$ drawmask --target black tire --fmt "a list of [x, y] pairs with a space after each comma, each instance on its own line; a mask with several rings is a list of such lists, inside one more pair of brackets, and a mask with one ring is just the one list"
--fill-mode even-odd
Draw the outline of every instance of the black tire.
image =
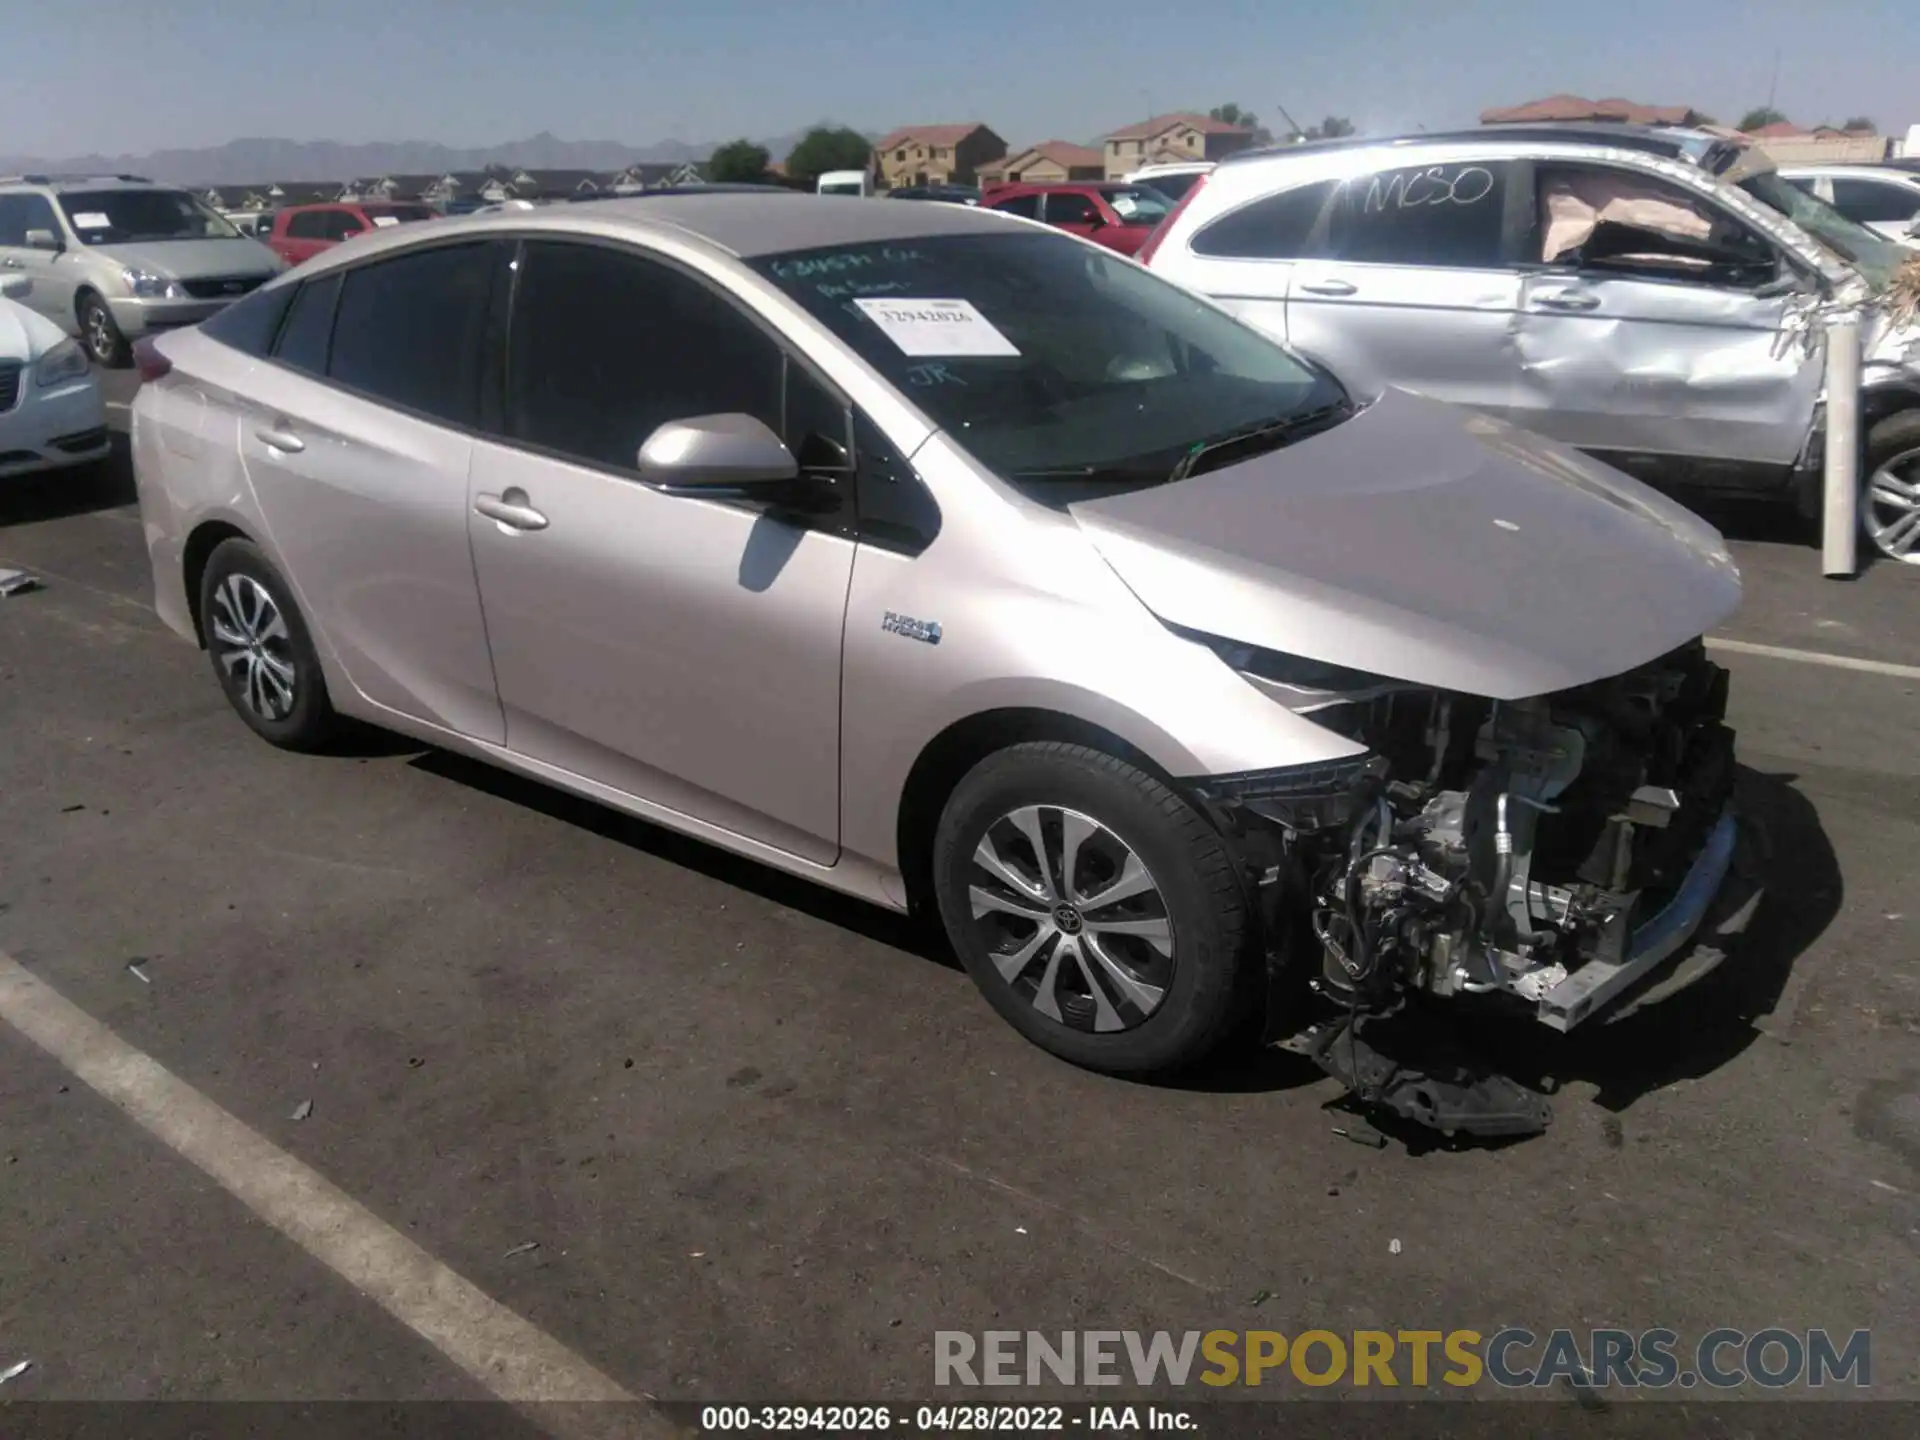
[[124, 368], [131, 364], [131, 348], [114, 319], [110, 308], [99, 295], [89, 291], [82, 294], [78, 308], [81, 344], [95, 363], [106, 368]]
[[[223, 692], [244, 722], [265, 740], [285, 750], [312, 751], [324, 748], [338, 731], [338, 720], [327, 694], [325, 680], [310, 633], [288, 587], [257, 547], [248, 540], [231, 537], [214, 548], [201, 578], [200, 597], [200, 632]], [[281, 623], [277, 628], [258, 606], [254, 587], [263, 592]], [[250, 634], [260, 637], [258, 647], [245, 644]]]
[[[950, 942], [976, 984], [1005, 1019], [1041, 1047], [1080, 1066], [1113, 1074], [1144, 1075], [1186, 1069], [1210, 1057], [1232, 1036], [1242, 1012], [1256, 1001], [1248, 901], [1220, 834], [1186, 801], [1149, 773], [1089, 746], [1031, 741], [1006, 748], [981, 761], [956, 787], [943, 810], [934, 843], [933, 872], [938, 905]], [[1171, 960], [1154, 1009], [1132, 1009], [1126, 991], [1094, 959], [1061, 961], [1066, 989], [1055, 986], [1054, 1015], [1038, 1009], [1039, 982], [1063, 929], [1008, 980], [994, 958], [1021, 949], [1020, 932], [999, 941], [975, 918], [971, 892], [976, 883], [995, 884], [974, 860], [976, 849], [992, 828], [1022, 874], [1039, 874], [1033, 851], [1002, 819], [1028, 807], [1077, 813], [1104, 828], [1102, 840], [1132, 851], [1152, 878], [1155, 895], [1143, 902], [1170, 921]], [[1121, 1020], [1126, 1028], [1093, 1030], [1096, 1000], [1079, 992], [1101, 977], [1109, 1020]], [[1097, 932], [1096, 914], [1122, 919], [1120, 907], [1091, 907], [1070, 917], [1075, 936]], [[1037, 937], [1040, 923], [1010, 918], [1007, 928]], [[1145, 944], [1126, 936], [1100, 939], [1111, 955], [1119, 945]], [[1155, 953], [1134, 949], [1149, 967], [1160, 964]], [[1099, 866], [1096, 854], [1081, 864]]]
[[[1910, 538], [1902, 555], [1884, 544], [1876, 519], [1870, 487], [1875, 474], [1891, 461], [1903, 455], [1920, 455], [1920, 409], [1908, 409], [1885, 417], [1869, 430], [1865, 444], [1861, 476], [1860, 520], [1863, 538], [1882, 558], [1920, 565], [1920, 537]], [[1920, 483], [1920, 458], [1902, 466], [1901, 478]]]

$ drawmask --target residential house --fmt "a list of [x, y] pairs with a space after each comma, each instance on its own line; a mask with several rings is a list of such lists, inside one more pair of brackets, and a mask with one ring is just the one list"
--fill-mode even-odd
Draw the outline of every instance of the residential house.
[[224, 212], [241, 213], [276, 210], [288, 206], [332, 202], [341, 196], [342, 186], [330, 183], [288, 182], [280, 183], [211, 187], [200, 192], [200, 197], [211, 207]]
[[1880, 163], [1888, 157], [1892, 143], [1888, 138], [1869, 132], [1848, 132], [1826, 124], [1810, 128], [1784, 121], [1759, 127], [1745, 134], [1745, 138], [1776, 164], [1819, 164]]
[[978, 173], [979, 184], [1015, 183], [1056, 183], [1068, 181], [1096, 181], [1105, 178], [1105, 158], [1100, 150], [1057, 139], [1042, 142], [982, 168]]
[[603, 172], [573, 169], [551, 169], [531, 170], [521, 169], [515, 171], [507, 183], [512, 195], [501, 198], [554, 201], [601, 194], [606, 187], [607, 177]]
[[1216, 161], [1256, 143], [1252, 130], [1195, 113], [1181, 112], [1156, 117], [1115, 131], [1104, 137], [1104, 177], [1115, 180], [1145, 165], [1189, 161]]
[[626, 194], [655, 189], [702, 183], [704, 177], [699, 164], [691, 162], [640, 162], [628, 166], [622, 171], [601, 177], [601, 189], [616, 194]]
[[1006, 142], [980, 121], [899, 127], [874, 146], [872, 168], [881, 188], [892, 189], [911, 185], [975, 183], [981, 168], [1003, 158], [1007, 152]]
[[1489, 109], [1481, 112], [1481, 124], [1546, 124], [1570, 122], [1607, 122], [1654, 126], [1699, 126], [1708, 118], [1689, 106], [1667, 106], [1647, 105], [1616, 97], [1594, 101], [1573, 95], [1561, 94], [1509, 107]]
[[346, 201], [387, 202], [415, 202], [423, 199], [426, 192], [439, 178], [431, 174], [399, 174], [367, 178], [358, 178], [341, 187], [334, 198]]

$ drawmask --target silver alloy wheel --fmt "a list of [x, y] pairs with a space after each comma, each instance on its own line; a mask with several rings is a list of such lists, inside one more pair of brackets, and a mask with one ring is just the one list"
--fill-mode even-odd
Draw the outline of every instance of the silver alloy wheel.
[[262, 719], [278, 722], [290, 715], [296, 702], [296, 672], [292, 661], [291, 638], [285, 620], [268, 591], [257, 580], [241, 572], [226, 576], [214, 593], [210, 629], [217, 660], [229, 676], [239, 681], [239, 693], [245, 706]]
[[1171, 983], [1175, 955], [1174, 936], [1165, 901], [1142, 859], [1110, 829], [1080, 812], [1052, 806], [1027, 806], [1004, 815], [987, 828], [972, 857], [975, 874], [968, 890], [974, 923], [1000, 976], [1045, 1016], [1078, 1029], [1113, 1033], [1140, 1025], [1159, 1008]]
[[1876, 548], [1889, 558], [1912, 564], [1920, 564], [1920, 447], [1893, 456], [1873, 472], [1862, 499], [1862, 517], [1866, 531]]
[[87, 308], [86, 319], [89, 345], [95, 360], [105, 364], [116, 351], [116, 340], [110, 316], [103, 302], [95, 300]]

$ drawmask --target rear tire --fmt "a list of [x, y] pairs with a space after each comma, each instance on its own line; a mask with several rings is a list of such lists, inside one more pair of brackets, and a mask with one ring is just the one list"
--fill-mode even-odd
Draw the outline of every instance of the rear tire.
[[126, 368], [131, 362], [131, 348], [118, 326], [104, 300], [95, 293], [87, 292], [81, 298], [78, 310], [82, 345], [96, 364], [106, 368]]
[[1143, 1075], [1189, 1068], [1221, 1049], [1253, 996], [1249, 909], [1231, 856], [1219, 833], [1186, 801], [1145, 770], [1084, 745], [1032, 741], [1009, 747], [982, 760], [957, 786], [945, 806], [934, 841], [933, 870], [938, 905], [949, 939], [974, 981], [1005, 1019], [1041, 1047], [1080, 1066], [1115, 1074]]
[[201, 581], [199, 614], [202, 637], [223, 692], [243, 721], [267, 742], [294, 752], [323, 749], [339, 730], [311, 635], [284, 581], [254, 544], [238, 537], [222, 541], [209, 556]]

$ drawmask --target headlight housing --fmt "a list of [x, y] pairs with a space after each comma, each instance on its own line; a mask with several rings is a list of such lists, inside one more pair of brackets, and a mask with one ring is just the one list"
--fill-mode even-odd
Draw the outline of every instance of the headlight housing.
[[152, 299], [157, 298], [177, 299], [186, 298], [186, 293], [174, 278], [156, 272], [135, 267], [126, 267], [121, 274], [135, 297]]
[[85, 351], [73, 339], [63, 339], [44, 353], [34, 367], [36, 383], [43, 388], [82, 377], [88, 372], [89, 364]]

